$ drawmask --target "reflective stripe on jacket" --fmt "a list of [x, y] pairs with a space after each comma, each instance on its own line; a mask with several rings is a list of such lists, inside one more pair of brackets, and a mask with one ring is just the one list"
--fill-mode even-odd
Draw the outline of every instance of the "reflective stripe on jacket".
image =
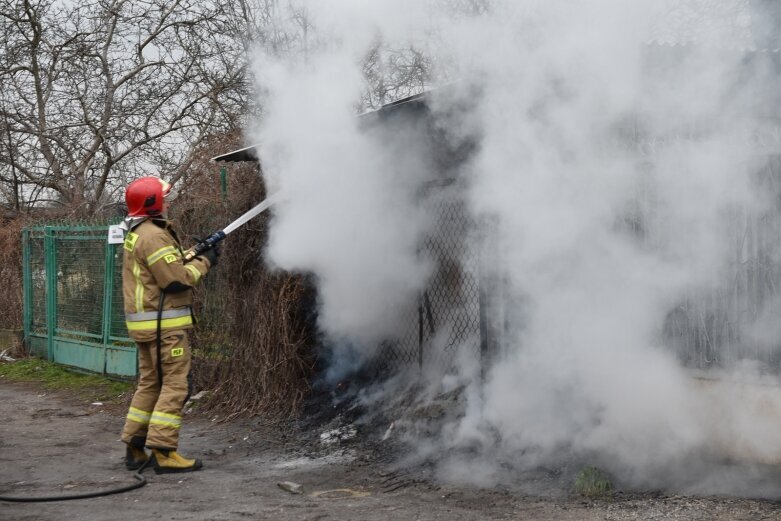
[[137, 341], [150, 341], [155, 339], [157, 328], [157, 316], [160, 294], [167, 287], [163, 308], [161, 330], [182, 329], [191, 328], [193, 323], [191, 310], [192, 300], [192, 289], [209, 270], [209, 261], [199, 257], [186, 264], [182, 262], [183, 253], [177, 237], [167, 220], [150, 219], [143, 222], [127, 233], [124, 245], [123, 267], [122, 274], [125, 318], [130, 337]]

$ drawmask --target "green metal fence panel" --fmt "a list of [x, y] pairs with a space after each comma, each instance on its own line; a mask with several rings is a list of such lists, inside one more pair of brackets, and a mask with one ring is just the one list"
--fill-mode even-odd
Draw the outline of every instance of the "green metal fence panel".
[[22, 234], [24, 258], [24, 309], [25, 341], [30, 351], [55, 362], [102, 374], [123, 377], [134, 377], [137, 373], [137, 361], [135, 345], [128, 337], [124, 323], [121, 288], [121, 271], [122, 245], [107, 243], [109, 224], [60, 223], [25, 229]]
[[124, 318], [123, 298], [121, 274], [123, 266], [123, 255], [121, 246], [113, 249], [113, 267], [115, 275], [112, 277], [111, 304], [111, 318], [109, 324], [110, 327], [109, 332], [111, 339], [124, 339], [128, 338], [128, 334]]
[[55, 235], [55, 246], [57, 254], [57, 335], [79, 339], [86, 337], [102, 340], [103, 324], [104, 281], [106, 272], [105, 251], [105, 235], [95, 237], [92, 231], [77, 235]]
[[30, 297], [30, 302], [25, 302], [26, 308], [30, 314], [28, 320], [31, 332], [37, 334], [46, 334], [46, 278], [44, 244], [43, 234], [29, 232], [27, 246], [29, 253], [29, 259], [24, 267], [29, 271], [29, 286], [25, 286], [26, 294]]
[[57, 299], [56, 262], [56, 254], [54, 238], [54, 230], [47, 226], [44, 230], [44, 260], [46, 276], [46, 324], [47, 346], [47, 359], [54, 360], [54, 338], [56, 327], [57, 317], [56, 312], [57, 308], [56, 303]]
[[25, 244], [27, 252], [24, 270], [29, 273], [24, 279], [25, 313], [24, 321], [30, 331], [25, 333], [25, 338], [30, 338], [28, 345], [31, 353], [38, 356], [48, 357], [47, 312], [46, 308], [47, 302], [47, 280], [45, 242], [43, 230], [26, 231], [27, 242]]

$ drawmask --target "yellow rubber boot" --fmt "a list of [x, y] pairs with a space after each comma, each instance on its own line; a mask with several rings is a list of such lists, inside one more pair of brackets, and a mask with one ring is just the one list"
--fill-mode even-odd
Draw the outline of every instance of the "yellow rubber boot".
[[198, 459], [189, 459], [182, 456], [173, 450], [152, 449], [152, 463], [157, 474], [190, 472], [198, 470], [202, 468], [202, 462]]
[[130, 444], [128, 444], [126, 451], [125, 462], [127, 470], [137, 470], [148, 460], [148, 456], [143, 448], [136, 447]]

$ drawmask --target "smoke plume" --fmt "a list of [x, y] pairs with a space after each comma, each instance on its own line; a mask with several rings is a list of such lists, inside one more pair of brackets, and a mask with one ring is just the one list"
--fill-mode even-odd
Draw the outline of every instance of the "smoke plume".
[[[269, 258], [281, 268], [312, 271], [318, 279], [321, 327], [346, 363], [369, 358], [381, 341], [394, 335], [431, 273], [430, 260], [420, 254], [420, 244], [431, 227], [431, 217], [419, 204], [421, 180], [431, 177], [424, 147], [390, 134], [378, 139], [365, 131], [353, 108], [364, 87], [360, 59], [377, 41], [416, 46], [431, 57], [436, 83], [448, 85], [428, 93], [429, 105], [451, 142], [474, 141], [473, 153], [458, 166], [469, 213], [476, 222], [491, 223], [474, 240], [493, 243], [495, 254], [480, 266], [501, 290], [503, 320], [497, 352], [484, 380], [475, 377], [471, 362], [466, 413], [442, 428], [438, 443], [445, 448], [477, 447], [483, 461], [511, 461], [521, 467], [550, 464], [565, 455], [605, 454], [609, 468], [634, 483], [702, 453], [724, 455], [731, 443], [767, 461], [781, 454], [781, 443], [767, 433], [773, 427], [724, 388], [693, 379], [684, 362], [691, 362], [691, 346], [674, 345], [680, 326], [710, 302], [723, 301], [708, 332], [717, 335], [720, 322], [729, 321], [728, 331], [708, 342], [729, 378], [757, 382], [757, 371], [740, 362], [752, 357], [735, 346], [744, 337], [768, 360], [781, 339], [762, 304], [777, 307], [777, 298], [761, 297], [751, 317], [741, 313], [733, 284], [741, 256], [740, 237], [748, 221], [774, 212], [773, 196], [757, 184], [768, 152], [757, 143], [757, 135], [771, 135], [775, 124], [768, 116], [776, 65], [750, 29], [763, 14], [750, 2], [509, 1], [349, 2], [310, 3], [308, 13], [326, 43], [296, 63], [259, 58], [256, 69], [266, 112], [258, 130], [264, 169], [272, 186], [288, 195], [275, 214]], [[769, 260], [779, 253], [777, 237], [763, 242]]]

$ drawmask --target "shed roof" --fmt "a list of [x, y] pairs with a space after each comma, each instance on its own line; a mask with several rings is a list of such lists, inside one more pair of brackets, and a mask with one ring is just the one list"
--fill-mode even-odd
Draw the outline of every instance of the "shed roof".
[[226, 153], [212, 158], [213, 161], [222, 162], [258, 161], [258, 153], [257, 149], [258, 145], [252, 145], [247, 147]]
[[[408, 108], [413, 110], [420, 108], [424, 105], [427, 92], [423, 92], [387, 104], [376, 110], [370, 111], [360, 115], [359, 118], [370, 118], [374, 116], [381, 118], [401, 108]], [[258, 144], [254, 144], [246, 147], [213, 157], [212, 160], [218, 162], [237, 162], [246, 161], [259, 162]]]

